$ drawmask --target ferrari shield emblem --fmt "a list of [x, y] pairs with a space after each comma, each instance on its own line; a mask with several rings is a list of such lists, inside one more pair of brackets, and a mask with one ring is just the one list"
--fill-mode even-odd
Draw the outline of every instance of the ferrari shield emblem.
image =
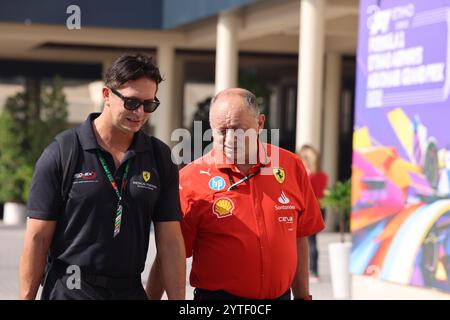
[[143, 171], [142, 174], [144, 181], [147, 182], [150, 180], [151, 176], [150, 172], [146, 171]]
[[279, 183], [282, 184], [284, 182], [285, 178], [285, 172], [283, 168], [278, 167], [273, 169], [274, 176]]

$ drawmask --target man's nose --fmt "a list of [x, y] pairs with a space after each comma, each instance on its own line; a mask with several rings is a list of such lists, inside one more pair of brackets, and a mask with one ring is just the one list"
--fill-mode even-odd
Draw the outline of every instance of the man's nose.
[[133, 113], [138, 116], [142, 117], [145, 114], [143, 105], [141, 104], [137, 109], [133, 110]]
[[225, 139], [228, 141], [235, 141], [241, 136], [240, 131], [237, 131], [233, 129], [228, 129], [226, 132]]

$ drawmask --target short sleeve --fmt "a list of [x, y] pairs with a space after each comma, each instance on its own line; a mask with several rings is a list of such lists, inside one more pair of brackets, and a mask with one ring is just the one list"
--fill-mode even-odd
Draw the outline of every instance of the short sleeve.
[[154, 150], [160, 150], [161, 154], [155, 158], [159, 161], [158, 168], [160, 168], [161, 172], [159, 172], [161, 184], [161, 188], [159, 196], [155, 206], [154, 214], [152, 219], [154, 222], [179, 221], [182, 219], [181, 212], [179, 194], [179, 173], [178, 168], [171, 159], [171, 152], [169, 147], [158, 140], [155, 139], [152, 143], [159, 143], [161, 148], [154, 148]]
[[64, 210], [63, 201], [61, 193], [61, 183], [62, 179], [61, 172], [59, 149], [58, 143], [54, 140], [44, 151], [36, 163], [32, 179], [27, 207], [27, 213], [29, 218], [44, 220], [57, 220]]
[[307, 173], [300, 159], [296, 159], [297, 175], [298, 183], [300, 188], [301, 196], [303, 204], [303, 209], [299, 217], [297, 227], [297, 237], [303, 237], [312, 235], [317, 233], [323, 230], [325, 226], [318, 201], [314, 193]]

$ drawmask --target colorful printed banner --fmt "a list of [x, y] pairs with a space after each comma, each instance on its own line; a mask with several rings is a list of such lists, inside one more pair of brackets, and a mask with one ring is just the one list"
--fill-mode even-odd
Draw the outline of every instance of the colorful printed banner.
[[351, 225], [353, 245], [351, 257], [351, 273], [359, 275], [373, 276], [395, 283], [450, 291], [450, 68], [450, 0], [400, 0], [392, 1], [360, 0], [359, 37], [357, 57], [356, 110], [353, 142], [352, 207]]

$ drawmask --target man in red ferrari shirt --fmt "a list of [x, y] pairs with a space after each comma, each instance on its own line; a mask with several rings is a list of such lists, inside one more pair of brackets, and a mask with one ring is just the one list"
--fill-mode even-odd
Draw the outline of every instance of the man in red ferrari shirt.
[[[299, 157], [292, 153], [272, 145], [261, 143], [258, 138], [260, 130], [264, 127], [265, 116], [260, 113], [254, 94], [244, 89], [234, 88], [219, 92], [211, 103], [210, 119], [214, 143], [212, 151], [180, 170], [180, 193], [183, 215], [182, 227], [187, 256], [193, 256], [190, 284], [195, 288], [194, 299], [201, 300], [228, 299], [291, 299], [291, 289], [295, 299], [309, 299], [308, 272], [308, 236], [322, 230], [324, 225], [319, 206], [305, 169]], [[151, 271], [148, 291], [151, 298], [158, 298], [161, 294], [156, 286], [159, 275], [157, 260]]]

